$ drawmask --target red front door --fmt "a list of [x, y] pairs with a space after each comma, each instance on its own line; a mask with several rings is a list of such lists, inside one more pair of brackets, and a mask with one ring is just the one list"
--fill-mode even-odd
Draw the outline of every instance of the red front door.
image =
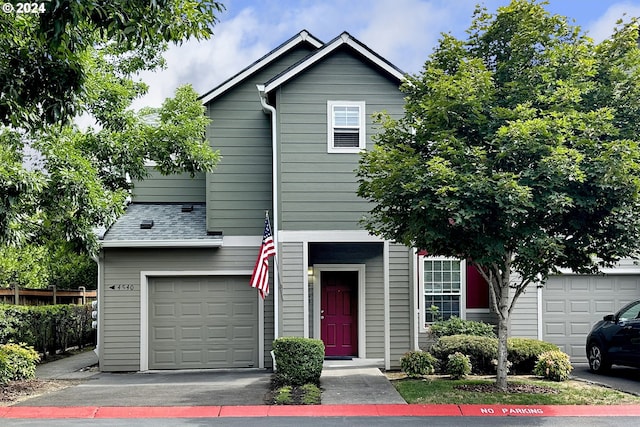
[[321, 338], [325, 345], [325, 356], [357, 356], [357, 301], [358, 271], [321, 271]]

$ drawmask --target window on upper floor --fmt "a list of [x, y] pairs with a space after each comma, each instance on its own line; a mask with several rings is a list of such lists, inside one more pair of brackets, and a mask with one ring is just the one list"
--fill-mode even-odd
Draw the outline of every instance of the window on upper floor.
[[[460, 260], [445, 258], [419, 257], [422, 271], [420, 279], [420, 288], [422, 292], [421, 311], [424, 315], [423, 321], [425, 325], [434, 322], [440, 318], [444, 320], [448, 319], [452, 316], [456, 316], [462, 318], [464, 313], [464, 305], [465, 263]], [[438, 307], [436, 316], [430, 308], [433, 306]]]
[[328, 101], [327, 105], [328, 119], [328, 153], [357, 153], [366, 148], [365, 115], [365, 101], [356, 102], [350, 101]]

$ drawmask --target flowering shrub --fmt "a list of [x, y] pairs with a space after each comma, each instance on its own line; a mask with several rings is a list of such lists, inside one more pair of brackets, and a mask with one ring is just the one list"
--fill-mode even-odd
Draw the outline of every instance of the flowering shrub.
[[534, 371], [534, 375], [540, 376], [555, 381], [563, 381], [568, 379], [573, 368], [570, 362], [569, 355], [559, 350], [544, 352], [539, 356]]
[[434, 367], [438, 360], [428, 352], [420, 351], [411, 351], [404, 354], [400, 361], [401, 363], [401, 370], [408, 376], [414, 378], [424, 375], [428, 375], [433, 374], [435, 370]]

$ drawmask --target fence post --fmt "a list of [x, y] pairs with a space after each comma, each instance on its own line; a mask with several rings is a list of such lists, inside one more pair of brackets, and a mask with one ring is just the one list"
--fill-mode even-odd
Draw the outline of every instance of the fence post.
[[51, 289], [52, 289], [53, 303], [53, 305], [56, 305], [57, 303], [57, 298], [56, 285], [49, 285], [48, 288]]
[[13, 284], [14, 292], [14, 303], [15, 305], [19, 305], [19, 285], [16, 283]]
[[81, 295], [81, 304], [84, 305], [86, 304], [86, 298], [85, 293], [86, 289], [85, 286], [79, 286], [78, 289], [80, 291]]

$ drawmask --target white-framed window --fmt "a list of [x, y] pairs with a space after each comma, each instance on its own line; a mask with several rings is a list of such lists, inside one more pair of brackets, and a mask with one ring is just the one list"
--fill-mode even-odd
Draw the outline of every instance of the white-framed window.
[[[448, 258], [419, 256], [419, 287], [421, 295], [420, 308], [422, 315], [422, 322], [425, 327], [429, 324], [440, 319], [446, 320], [453, 316], [464, 318], [466, 299], [465, 295], [466, 275], [466, 263], [462, 260]], [[431, 309], [433, 305], [438, 308], [437, 317]]]
[[365, 101], [328, 101], [327, 105], [328, 123], [328, 153], [357, 153], [366, 148], [366, 138]]

